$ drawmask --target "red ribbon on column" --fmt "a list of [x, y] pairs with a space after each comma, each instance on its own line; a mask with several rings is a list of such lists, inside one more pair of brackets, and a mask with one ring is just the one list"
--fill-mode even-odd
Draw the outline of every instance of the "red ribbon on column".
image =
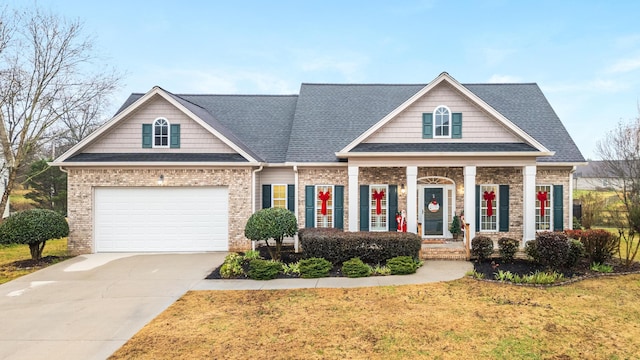
[[385, 193], [383, 189], [379, 192], [376, 190], [374, 190], [372, 196], [376, 201], [376, 214], [379, 215], [381, 214], [381, 201], [384, 197]]
[[489, 216], [489, 217], [493, 215], [492, 200], [496, 199], [495, 198], [495, 194], [494, 191], [489, 192], [485, 191], [483, 195], [483, 199], [486, 201], [487, 211], [487, 216]]
[[547, 195], [549, 194], [545, 191], [546, 192], [540, 192], [540, 190], [537, 194], [537, 198], [540, 202], [540, 216], [544, 217], [545, 206], [546, 208], [546, 201], [548, 200]]
[[321, 214], [323, 215], [327, 215], [327, 201], [330, 199], [331, 195], [329, 189], [328, 191], [328, 188], [326, 192], [320, 191], [318, 197], [322, 202], [321, 207]]

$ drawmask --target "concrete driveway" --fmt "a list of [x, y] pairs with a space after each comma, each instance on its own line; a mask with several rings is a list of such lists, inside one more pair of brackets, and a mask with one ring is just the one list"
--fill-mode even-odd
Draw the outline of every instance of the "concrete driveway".
[[145, 325], [200, 281], [211, 271], [223, 262], [226, 253], [199, 253], [195, 254], [94, 254], [80, 256], [44, 269], [0, 286], [0, 359], [106, 359]]

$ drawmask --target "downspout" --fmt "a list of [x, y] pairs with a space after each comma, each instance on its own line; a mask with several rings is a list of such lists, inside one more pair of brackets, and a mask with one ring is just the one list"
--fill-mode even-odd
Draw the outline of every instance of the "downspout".
[[[297, 221], [298, 219], [298, 193], [299, 177], [297, 164], [293, 166], [294, 176], [294, 211], [296, 219]], [[294, 249], [295, 253], [299, 253], [299, 240], [297, 232], [294, 236]]]
[[[261, 171], [262, 171], [264, 166], [262, 165], [261, 164], [259, 168], [252, 171], [252, 182], [251, 189], [252, 187], [251, 202], [252, 214], [255, 213], [256, 209], [256, 203], [255, 205], [256, 199], [256, 174]], [[252, 241], [252, 250], [256, 251], [255, 250], [255, 241]]]

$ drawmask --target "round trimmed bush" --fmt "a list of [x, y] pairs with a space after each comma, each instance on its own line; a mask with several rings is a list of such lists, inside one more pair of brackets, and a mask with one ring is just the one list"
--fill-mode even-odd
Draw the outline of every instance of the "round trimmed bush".
[[494, 247], [493, 240], [488, 237], [484, 236], [477, 236], [472, 239], [471, 244], [471, 254], [476, 257], [479, 262], [483, 261], [491, 256], [493, 252]]
[[331, 262], [323, 258], [310, 258], [308, 259], [304, 259], [299, 261], [300, 276], [303, 278], [313, 278], [328, 277], [329, 273], [333, 266]]
[[350, 278], [367, 277], [371, 275], [371, 268], [366, 264], [359, 258], [353, 258], [344, 262], [343, 261], [342, 270], [343, 274]]
[[566, 234], [559, 232], [541, 232], [536, 234], [538, 262], [543, 265], [551, 269], [560, 269], [566, 266], [569, 251], [569, 242]]
[[276, 278], [278, 274], [282, 271], [282, 265], [280, 262], [268, 260], [260, 259], [254, 259], [249, 262], [249, 270], [248, 274], [251, 279], [258, 280], [268, 280]]
[[509, 262], [513, 261], [515, 255], [518, 249], [519, 241], [511, 238], [503, 237], [498, 240], [499, 252], [500, 256], [503, 261]]
[[386, 264], [390, 271], [391, 275], [399, 275], [412, 274], [416, 272], [420, 265], [420, 263], [416, 261], [412, 257], [408, 256], [399, 256], [388, 260]]
[[223, 263], [220, 268], [220, 276], [223, 278], [230, 278], [240, 276], [244, 274], [244, 271], [242, 267], [243, 257], [236, 253], [229, 253], [225, 258]]
[[32, 259], [37, 260], [41, 259], [44, 247], [47, 240], [60, 238], [68, 236], [69, 232], [69, 226], [64, 216], [52, 210], [44, 209], [31, 209], [16, 213], [7, 218], [0, 226], [0, 243], [5, 244], [25, 244], [29, 245], [31, 255]]

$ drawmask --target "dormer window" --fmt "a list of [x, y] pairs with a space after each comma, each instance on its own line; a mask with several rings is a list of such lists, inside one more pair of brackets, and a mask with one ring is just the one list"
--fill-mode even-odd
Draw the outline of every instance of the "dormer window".
[[153, 126], [153, 131], [154, 135], [153, 138], [154, 140], [153, 147], [169, 147], [169, 124], [167, 120], [163, 118], [159, 118], [154, 121]]
[[450, 137], [451, 114], [449, 110], [446, 106], [440, 106], [436, 108], [434, 113], [435, 117], [434, 122], [434, 131], [435, 129], [434, 138], [443, 137]]
[[180, 148], [180, 124], [170, 124], [166, 118], [157, 118], [153, 123], [147, 124], [142, 124], [142, 148]]
[[458, 139], [462, 138], [462, 113], [452, 113], [448, 107], [444, 105], [440, 105], [435, 109], [433, 113], [423, 113], [423, 125], [422, 129], [423, 131], [422, 135], [423, 139], [445, 138]]

